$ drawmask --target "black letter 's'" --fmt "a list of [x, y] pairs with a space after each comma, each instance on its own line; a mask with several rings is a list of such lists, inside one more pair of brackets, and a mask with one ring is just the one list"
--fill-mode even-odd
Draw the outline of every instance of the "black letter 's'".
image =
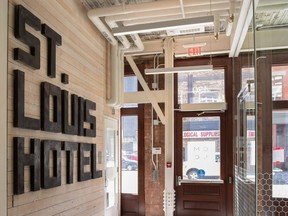
[[16, 7], [15, 5], [15, 19], [14, 36], [19, 40], [28, 45], [30, 49], [30, 54], [25, 51], [19, 48], [15, 48], [14, 51], [14, 60], [17, 60], [35, 69], [40, 69], [40, 40], [36, 37], [27, 31], [26, 30], [25, 26], [26, 24], [30, 26], [37, 31], [41, 31], [41, 22], [39, 18], [38, 18], [21, 5], [17, 5]]

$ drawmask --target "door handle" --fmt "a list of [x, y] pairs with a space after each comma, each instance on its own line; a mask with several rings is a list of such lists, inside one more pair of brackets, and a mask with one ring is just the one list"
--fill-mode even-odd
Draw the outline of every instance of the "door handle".
[[176, 186], [181, 186], [182, 181], [182, 177], [181, 176], [177, 176], [176, 174]]
[[232, 177], [228, 177], [228, 180], [229, 184], [232, 184]]

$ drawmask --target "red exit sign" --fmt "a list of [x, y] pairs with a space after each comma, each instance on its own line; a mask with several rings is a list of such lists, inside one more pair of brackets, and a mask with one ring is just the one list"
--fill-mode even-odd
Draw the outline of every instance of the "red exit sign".
[[192, 48], [188, 48], [188, 56], [197, 56], [202, 55], [202, 47], [190, 47]]

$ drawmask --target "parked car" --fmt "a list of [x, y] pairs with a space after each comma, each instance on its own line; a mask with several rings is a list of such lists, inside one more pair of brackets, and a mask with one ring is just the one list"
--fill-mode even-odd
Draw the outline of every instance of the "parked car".
[[129, 170], [127, 171], [137, 170], [138, 168], [138, 162], [136, 160], [132, 160], [124, 157], [122, 157], [122, 169]]
[[128, 159], [138, 161], [138, 156], [134, 154], [123, 154], [123, 158], [124, 157]]

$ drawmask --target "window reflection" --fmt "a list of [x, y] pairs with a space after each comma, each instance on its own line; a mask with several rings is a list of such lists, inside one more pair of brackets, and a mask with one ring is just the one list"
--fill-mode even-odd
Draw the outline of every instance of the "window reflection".
[[136, 116], [123, 116], [122, 119], [122, 165], [121, 163], [122, 171], [122, 193], [125, 193], [138, 194], [138, 117]]
[[220, 179], [220, 117], [198, 117], [196, 118], [190, 117], [188, 118], [183, 118], [183, 179]]
[[280, 110], [278, 111], [273, 111], [272, 130], [272, 137], [273, 135], [272, 142], [272, 168], [273, 190], [273, 197], [288, 198], [288, 110]]
[[215, 70], [207, 72], [201, 72], [179, 73], [178, 76], [178, 104], [185, 104], [202, 103], [221, 102], [225, 102], [225, 95], [224, 91], [225, 87], [224, 82], [224, 69], [218, 69], [220, 70]]

